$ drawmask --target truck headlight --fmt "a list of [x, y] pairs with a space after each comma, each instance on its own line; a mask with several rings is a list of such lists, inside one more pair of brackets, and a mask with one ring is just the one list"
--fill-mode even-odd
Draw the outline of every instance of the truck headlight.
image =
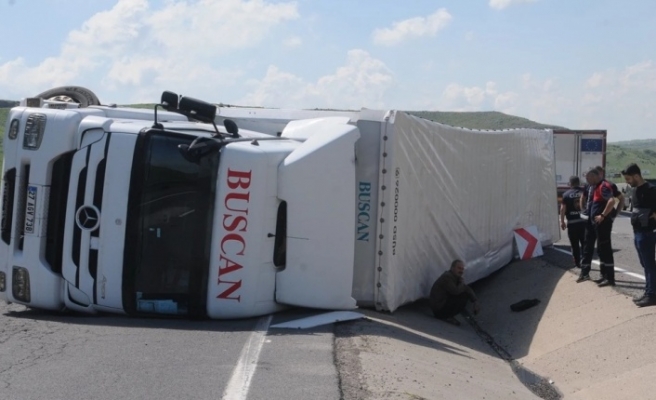
[[37, 150], [41, 143], [45, 129], [46, 123], [46, 114], [41, 114], [36, 113], [30, 115], [27, 120], [25, 127], [24, 136], [23, 148], [31, 150]]
[[14, 118], [11, 122], [10, 127], [8, 133], [8, 138], [12, 140], [16, 138], [18, 134], [19, 130], [19, 120]]
[[0, 292], [5, 292], [6, 288], [6, 276], [5, 272], [0, 271]]
[[27, 303], [29, 303], [31, 299], [30, 294], [30, 286], [29, 273], [26, 268], [20, 267], [14, 267], [13, 270], [12, 289], [13, 297], [17, 300]]

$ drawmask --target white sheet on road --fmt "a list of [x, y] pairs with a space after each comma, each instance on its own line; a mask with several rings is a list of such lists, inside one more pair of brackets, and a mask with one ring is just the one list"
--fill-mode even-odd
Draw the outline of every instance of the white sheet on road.
[[306, 329], [318, 326], [330, 324], [337, 322], [339, 322], [365, 318], [365, 315], [357, 312], [347, 311], [336, 311], [312, 316], [277, 324], [269, 326], [272, 328], [302, 329]]

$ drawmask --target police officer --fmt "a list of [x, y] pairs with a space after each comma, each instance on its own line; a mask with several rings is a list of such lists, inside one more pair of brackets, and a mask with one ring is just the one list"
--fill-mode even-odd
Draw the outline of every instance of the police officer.
[[570, 189], [563, 194], [560, 212], [561, 229], [565, 230], [566, 228], [569, 239], [575, 266], [581, 268], [581, 252], [584, 247], [586, 227], [586, 221], [581, 218], [581, 212], [580, 201], [583, 194], [584, 190], [580, 185], [580, 179], [576, 176], [571, 176], [569, 180]]
[[598, 170], [592, 169], [587, 173], [586, 178], [591, 186], [588, 200], [585, 246], [583, 258], [581, 264], [581, 272], [577, 282], [583, 282], [590, 279], [589, 275], [594, 251], [596, 245], [600, 261], [600, 279], [596, 281], [599, 287], [615, 286], [614, 259], [611, 242], [612, 221], [611, 214], [615, 206], [615, 200], [612, 186], [608, 181], [604, 180]]
[[[607, 182], [612, 188], [612, 195], [617, 201], [618, 207], [614, 206], [611, 211], [606, 220], [610, 222], [610, 230], [612, 233], [612, 225], [618, 213], [618, 209], [623, 209], [624, 201], [624, 195], [618, 188], [616, 184], [605, 179], [605, 169], [601, 166], [596, 166], [595, 169], [603, 182]], [[590, 184], [589, 179], [584, 188], [583, 194], [581, 198], [581, 208], [586, 214], [583, 218], [587, 217], [587, 211], [591, 206], [595, 184]], [[609, 285], [605, 277], [605, 271], [614, 271], [614, 266], [606, 266], [603, 260], [600, 259], [600, 270], [601, 272], [599, 278], [594, 280], [594, 282], [603, 286]], [[596, 238], [596, 233], [592, 232], [594, 235]], [[594, 224], [588, 226], [594, 227]]]

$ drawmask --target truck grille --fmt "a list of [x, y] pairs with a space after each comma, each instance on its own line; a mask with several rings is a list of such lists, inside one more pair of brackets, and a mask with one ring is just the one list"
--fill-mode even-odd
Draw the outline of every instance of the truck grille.
[[[99, 253], [98, 249], [91, 248], [91, 243], [100, 239], [100, 224], [91, 231], [81, 229], [77, 222], [77, 213], [82, 207], [93, 205], [99, 213], [99, 219], [102, 215], [104, 187], [106, 174], [106, 160], [109, 148], [111, 134], [107, 133], [102, 140], [86, 148], [86, 154], [84, 166], [75, 173], [73, 179], [77, 179], [77, 187], [75, 197], [75, 209], [68, 213], [76, 219], [73, 225], [73, 236], [71, 252], [71, 259], [76, 268], [75, 277], [75, 286], [84, 291], [92, 289], [80, 287], [80, 272], [85, 269], [82, 263], [87, 262], [86, 268], [94, 281], [93, 290], [93, 302], [96, 303], [96, 280], [98, 267]], [[101, 146], [101, 152], [97, 147]]]
[[8, 245], [10, 244], [13, 215], [16, 178], [16, 169], [12, 168], [5, 173], [3, 180], [3, 190], [1, 228], [1, 233], [0, 235], [3, 242]]
[[46, 240], [45, 257], [53, 272], [61, 274], [65, 224], [65, 220], [67, 208], [67, 201], [72, 160], [75, 152], [73, 151], [62, 155], [53, 165], [48, 211]]
[[23, 165], [23, 173], [20, 177], [19, 202], [19, 208], [18, 213], [17, 224], [19, 235], [18, 249], [22, 251], [24, 247], [25, 225], [25, 215], [27, 207], [27, 191], [29, 183], [30, 169], [30, 165]]
[[[79, 277], [80, 255], [82, 232], [81, 228], [75, 222], [74, 227], [73, 240], [72, 259], [78, 270], [78, 274], [76, 274], [76, 286], [79, 286]], [[76, 211], [80, 209], [84, 204], [87, 180], [87, 166], [79, 173], [78, 180], [78, 184], [76, 198], [76, 204], [74, 210], [74, 217]], [[88, 163], [88, 156], [87, 158], [87, 165]]]

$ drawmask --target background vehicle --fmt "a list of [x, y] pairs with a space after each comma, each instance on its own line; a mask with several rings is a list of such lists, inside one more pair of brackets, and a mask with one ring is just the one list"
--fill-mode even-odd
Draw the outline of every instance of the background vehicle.
[[557, 188], [558, 202], [560, 202], [562, 195], [568, 188], [569, 178], [572, 176], [579, 176], [583, 185], [585, 182], [585, 174], [589, 169], [599, 166], [606, 168], [606, 146], [607, 130], [554, 130], [555, 171]]

